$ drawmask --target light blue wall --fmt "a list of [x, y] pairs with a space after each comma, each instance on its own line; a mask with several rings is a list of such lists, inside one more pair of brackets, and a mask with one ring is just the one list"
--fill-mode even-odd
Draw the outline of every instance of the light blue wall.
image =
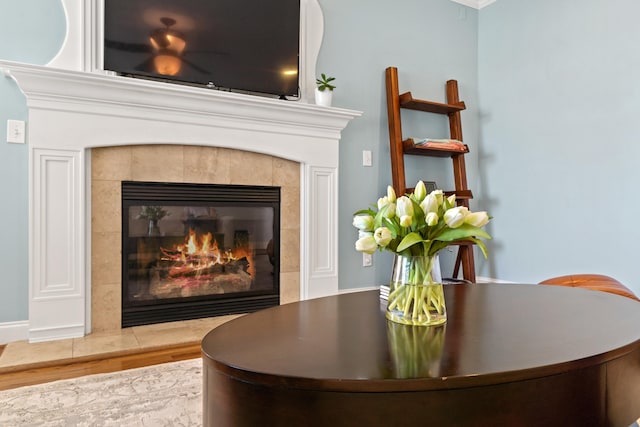
[[[472, 188], [478, 172], [476, 156], [473, 152], [479, 132], [477, 118], [477, 33], [478, 11], [447, 0], [406, 0], [390, 3], [385, 0], [320, 0], [325, 18], [325, 35], [316, 71], [335, 76], [337, 88], [334, 92], [332, 105], [363, 111], [363, 115], [350, 123], [344, 132], [340, 147], [339, 247], [340, 289], [387, 284], [390, 276], [391, 253], [375, 253], [373, 267], [362, 268], [362, 256], [353, 247], [358, 234], [351, 224], [353, 212], [367, 207], [385, 193], [391, 181], [385, 86], [385, 70], [389, 65], [398, 67], [400, 92], [410, 91], [418, 98], [445, 102], [445, 82], [449, 79], [458, 79], [461, 99], [465, 101], [468, 109], [462, 113], [464, 140], [470, 145], [472, 153], [467, 160], [469, 184]], [[407, 158], [407, 182], [412, 187], [418, 179], [435, 181], [448, 189], [453, 188], [451, 161], [447, 159]], [[405, 136], [449, 137], [447, 117], [410, 111], [403, 111], [403, 128]], [[372, 150], [374, 167], [362, 167], [362, 150]]]
[[640, 294], [640, 284], [636, 262], [640, 235], [638, 224], [640, 168], [640, 28], [637, 24], [640, 3], [634, 0], [500, 0], [479, 12], [479, 71], [481, 134], [479, 145], [481, 169], [480, 188], [490, 203], [494, 221], [490, 228], [495, 238], [492, 245], [491, 272], [492, 277], [522, 282], [535, 282], [557, 275], [577, 273], [599, 273], [613, 276]]
[[[390, 254], [376, 254], [373, 268], [361, 268], [361, 255], [352, 248], [356, 236], [350, 215], [383, 195], [390, 175], [383, 69], [390, 65], [399, 67], [400, 91], [410, 90], [419, 98], [445, 101], [444, 82], [451, 78], [459, 80], [461, 98], [469, 108], [462, 113], [464, 139], [472, 149], [467, 161], [470, 187], [474, 190], [473, 208], [489, 210], [495, 217], [488, 229], [496, 237], [490, 244], [491, 257], [487, 263], [480, 262], [479, 275], [531, 283], [556, 275], [583, 272], [611, 274], [640, 294], [640, 282], [635, 273], [637, 200], [635, 184], [640, 180], [640, 143], [640, 78], [640, 29], [636, 26], [640, 5], [636, 0], [499, 0], [479, 12], [448, 0], [405, 0], [391, 4], [385, 0], [319, 0], [325, 14], [325, 35], [317, 70], [337, 77], [334, 105], [364, 111], [363, 116], [353, 121], [344, 132], [340, 150], [340, 289], [385, 284], [390, 273]], [[7, 119], [28, 119], [24, 98], [12, 82], [0, 76], [0, 196], [3, 201], [0, 225], [0, 322], [27, 320], [27, 146], [4, 143]], [[0, 0], [3, 21], [0, 31], [0, 59], [42, 64], [49, 61], [63, 41], [65, 28], [61, 2], [46, 0]], [[448, 126], [440, 117], [403, 111], [405, 136], [445, 136]], [[449, 165], [434, 159], [408, 161], [409, 184], [420, 178], [437, 181], [444, 188], [451, 184]], [[374, 166], [368, 169], [361, 166], [362, 150], [372, 150]], [[425, 161], [429, 170], [418, 169]]]
[[[390, 182], [390, 171], [384, 81], [384, 71], [387, 66], [398, 66], [401, 91], [410, 90], [418, 97], [445, 102], [445, 80], [454, 78], [459, 81], [461, 97], [469, 107], [463, 114], [463, 131], [465, 140], [473, 149], [479, 134], [477, 115], [477, 37], [478, 11], [447, 0], [405, 0], [391, 4], [385, 0], [320, 0], [325, 19], [325, 35], [317, 70], [336, 76], [338, 88], [334, 95], [334, 106], [364, 111], [363, 116], [353, 121], [344, 132], [340, 150], [340, 289], [386, 284], [390, 274], [391, 260], [388, 254], [376, 254], [373, 267], [363, 268], [361, 255], [353, 250], [357, 232], [351, 225], [352, 213], [377, 200]], [[28, 280], [27, 273], [27, 146], [6, 144], [0, 140], [0, 190], [3, 200], [11, 200], [11, 207], [3, 210], [0, 223], [0, 271], [4, 272], [0, 284], [0, 323], [27, 319]], [[42, 64], [49, 61], [63, 41], [65, 26], [60, 2], [46, 0], [0, 1], [2, 15], [9, 24], [0, 26], [0, 40], [12, 40], [12, 43], [0, 43], [0, 59]], [[22, 95], [11, 81], [0, 77], [0, 133], [6, 135], [6, 119], [26, 119], [26, 105]], [[445, 160], [423, 159], [408, 162], [409, 183], [413, 183], [420, 178], [451, 186], [451, 163]], [[408, 112], [403, 118], [408, 135], [442, 137], [448, 136], [447, 120], [439, 116]], [[477, 157], [473, 153], [468, 159], [469, 181], [472, 188], [478, 172]], [[372, 150], [374, 167], [362, 168], [362, 150]], [[417, 173], [417, 167], [428, 165], [428, 171]]]
[[[2, 205], [0, 216], [0, 270], [2, 274], [0, 280], [0, 322], [24, 320], [28, 319], [28, 272], [27, 268], [28, 250], [28, 197], [28, 156], [27, 145], [6, 144], [6, 124], [8, 119], [27, 120], [27, 110], [24, 97], [12, 80], [0, 76], [0, 198]], [[53, 58], [64, 38], [65, 27], [64, 12], [60, 1], [40, 0], [0, 0], [0, 13], [2, 17], [0, 28], [0, 59], [37, 64], [45, 64]]]

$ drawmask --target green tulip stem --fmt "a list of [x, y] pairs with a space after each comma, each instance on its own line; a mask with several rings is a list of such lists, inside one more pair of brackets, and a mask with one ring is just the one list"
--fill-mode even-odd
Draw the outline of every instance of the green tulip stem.
[[434, 265], [435, 257], [413, 257], [405, 267], [404, 278], [400, 283], [392, 283], [390, 293], [388, 297], [388, 311], [398, 310], [398, 315], [388, 314], [392, 320], [407, 324], [428, 324], [433, 321], [437, 321], [436, 317], [445, 313], [445, 305], [442, 284], [434, 281], [431, 272]]

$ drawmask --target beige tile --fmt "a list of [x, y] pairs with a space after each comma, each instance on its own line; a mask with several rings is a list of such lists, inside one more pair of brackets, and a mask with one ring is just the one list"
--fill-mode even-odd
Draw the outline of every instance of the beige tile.
[[297, 187], [299, 190], [300, 180], [300, 163], [280, 158], [274, 157], [273, 160], [273, 185], [280, 186], [286, 186]]
[[61, 340], [39, 343], [31, 343], [24, 341], [13, 342], [8, 344], [0, 357], [0, 368], [4, 368], [13, 366], [69, 359], [72, 357], [72, 347], [73, 349], [72, 339]]
[[92, 283], [120, 283], [121, 277], [121, 240], [119, 232], [92, 232], [92, 240], [91, 244], [92, 256], [91, 269], [92, 267]]
[[121, 181], [92, 180], [91, 193], [91, 210], [92, 232], [116, 232], [120, 233], [122, 228], [121, 213]]
[[177, 344], [196, 342], [200, 340], [199, 335], [187, 325], [182, 325], [165, 329], [141, 327], [133, 327], [132, 329], [141, 348], [147, 348]]
[[121, 284], [118, 282], [110, 284], [101, 284], [93, 283], [91, 299], [92, 315], [92, 329], [94, 332], [115, 331], [120, 330], [121, 326]]
[[299, 187], [281, 187], [281, 229], [298, 229], [300, 226], [300, 196]]
[[183, 147], [175, 145], [146, 145], [144, 146], [134, 146], [131, 148], [132, 152], [132, 179], [138, 181], [167, 182], [184, 182], [183, 171]]
[[281, 273], [298, 272], [300, 269], [300, 243], [299, 230], [282, 229], [281, 232], [281, 252], [280, 269]]
[[285, 304], [298, 301], [300, 300], [300, 276], [299, 272], [293, 272], [289, 273], [280, 273], [280, 300], [281, 304]]
[[121, 181], [126, 180], [131, 180], [132, 154], [130, 146], [120, 146], [118, 147], [111, 147], [95, 148], [91, 149], [91, 171], [92, 179]]
[[191, 323], [189, 326], [193, 331], [199, 338], [201, 340], [208, 333], [212, 330], [221, 325], [229, 321], [239, 317], [243, 316], [243, 314], [236, 314], [234, 315], [229, 315], [210, 318], [199, 319], [195, 322]]
[[109, 332], [95, 332], [82, 338], [73, 339], [73, 357], [83, 357], [87, 356], [132, 350], [139, 348], [138, 342], [132, 330], [127, 329], [122, 329]]
[[169, 330], [187, 328], [194, 324], [199, 320], [195, 319], [192, 319], [190, 320], [185, 320], [152, 324], [130, 327], [130, 329], [135, 333], [149, 333], [160, 332]]
[[199, 183], [226, 184], [230, 183], [229, 164], [225, 157], [229, 155], [222, 149], [211, 147], [205, 147], [189, 146], [184, 148], [184, 174], [185, 182]]
[[218, 150], [216, 162], [217, 174], [216, 182], [212, 183], [231, 184], [231, 159], [235, 156], [236, 150], [224, 148], [218, 148]]
[[271, 157], [261, 154], [237, 150], [231, 151], [229, 162], [231, 183], [239, 185], [272, 185], [273, 179], [273, 163]]

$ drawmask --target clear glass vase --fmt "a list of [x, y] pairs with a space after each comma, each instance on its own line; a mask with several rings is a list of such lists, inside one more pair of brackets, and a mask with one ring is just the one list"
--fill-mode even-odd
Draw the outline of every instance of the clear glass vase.
[[386, 318], [394, 322], [409, 325], [430, 326], [444, 324], [446, 320], [446, 309], [438, 256], [415, 256], [407, 257], [395, 254], [386, 313]]

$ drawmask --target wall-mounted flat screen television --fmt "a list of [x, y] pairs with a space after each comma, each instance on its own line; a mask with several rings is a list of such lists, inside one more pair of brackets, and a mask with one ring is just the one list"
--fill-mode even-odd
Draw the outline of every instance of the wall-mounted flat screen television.
[[262, 93], [280, 96], [299, 96], [300, 0], [104, 0], [104, 69], [128, 76], [158, 79], [235, 91]]

